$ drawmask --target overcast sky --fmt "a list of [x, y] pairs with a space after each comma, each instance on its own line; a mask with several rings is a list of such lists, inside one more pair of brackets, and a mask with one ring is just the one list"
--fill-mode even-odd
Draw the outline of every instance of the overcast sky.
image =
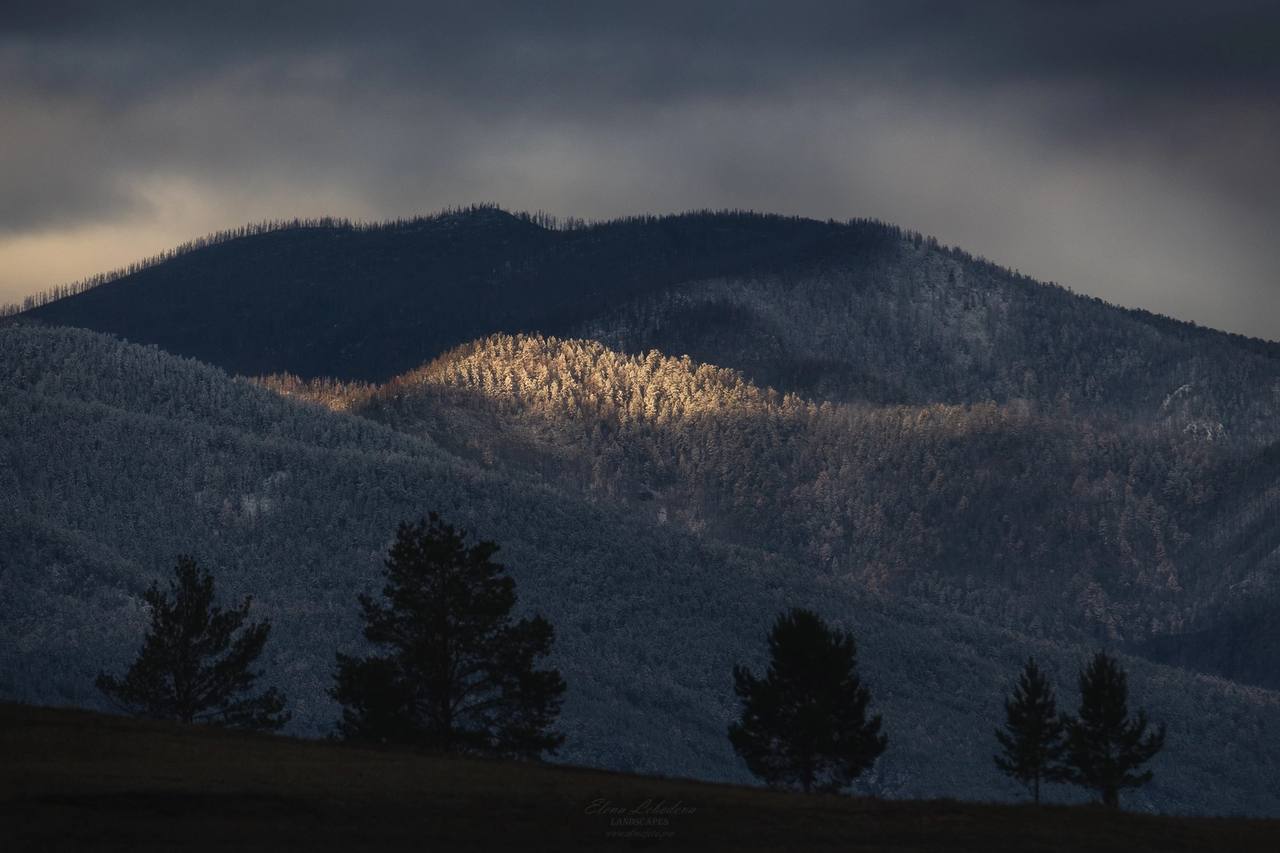
[[921, 231], [1035, 276], [1122, 303], [1275, 340], [1280, 331], [1280, 2], [1090, 0], [817, 2], [682, 2], [252, 3], [5, 2], [0, 10], [0, 302], [134, 260], [208, 231], [267, 218], [331, 214], [376, 220], [478, 201], [590, 218], [711, 207], [749, 208], [826, 218], [875, 217]]

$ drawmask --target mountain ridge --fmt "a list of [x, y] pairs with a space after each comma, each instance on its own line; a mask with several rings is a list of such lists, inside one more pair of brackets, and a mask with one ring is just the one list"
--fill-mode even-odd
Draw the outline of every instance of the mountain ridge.
[[[330, 218], [269, 223], [218, 232], [120, 270], [56, 288], [18, 314], [24, 319], [76, 325], [122, 334], [139, 343], [162, 343], [118, 325], [122, 318], [94, 318], [92, 313], [114, 306], [93, 292], [106, 287], [115, 291], [130, 283], [151, 288], [158, 271], [167, 271], [166, 279], [181, 280], [184, 265], [195, 255], [211, 266], [235, 262], [212, 257], [263, 240], [282, 244], [299, 235], [316, 238], [316, 247], [354, 235], [404, 237], [450, 229], [454, 226], [494, 227], [515, 241], [519, 232], [540, 234], [543, 249], [558, 239], [562, 243], [607, 242], [622, 231], [631, 242], [650, 240], [663, 244], [662, 232], [666, 231], [665, 251], [679, 251], [693, 241], [744, 224], [788, 229], [809, 235], [796, 248], [774, 239], [762, 247], [739, 241], [737, 247], [748, 246], [754, 259], [782, 253], [768, 263], [785, 267], [823, 262], [850, 249], [820, 238], [825, 234], [869, 242], [889, 238], [925, 248], [989, 274], [1060, 291], [1075, 298], [1126, 315], [1161, 332], [1194, 337], [1221, 336], [1236, 347], [1272, 358], [1280, 358], [1279, 343], [1214, 329], [1142, 309], [1117, 306], [1097, 297], [1076, 294], [1055, 284], [1045, 284], [957, 248], [940, 245], [935, 239], [874, 219], [853, 219], [841, 222], [741, 211], [698, 211], [660, 216], [636, 216], [590, 223], [570, 219], [568, 227], [543, 214], [509, 213], [491, 204], [446, 210], [434, 215], [377, 223], [362, 223]], [[289, 363], [269, 367], [226, 364], [216, 357], [203, 359], [248, 375], [286, 369], [309, 378], [328, 376], [382, 380], [409, 369], [467, 339], [493, 332], [538, 331], [556, 333], [565, 329], [496, 327], [475, 329], [468, 335], [421, 352], [390, 370], [384, 365], [360, 374], [343, 374], [332, 369], [299, 370]], [[674, 268], [666, 279], [640, 287], [644, 293], [700, 277], [694, 268]], [[406, 270], [395, 270], [389, 278], [409, 276]], [[579, 283], [580, 293], [591, 293], [591, 285]], [[172, 351], [192, 355], [198, 354], [169, 346]], [[130, 306], [135, 308], [146, 300], [139, 298]], [[519, 255], [503, 263], [519, 263]], [[161, 295], [152, 288], [147, 297]]]

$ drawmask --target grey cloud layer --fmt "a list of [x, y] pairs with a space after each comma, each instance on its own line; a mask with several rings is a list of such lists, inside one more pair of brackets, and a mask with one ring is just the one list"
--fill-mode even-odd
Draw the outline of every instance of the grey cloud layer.
[[[1268, 0], [1160, 0], [999, 0], [977, 4], [935, 0], [788, 2], [655, 0], [639, 3], [468, 0], [463, 3], [380, 2], [367, 4], [226, 2], [217, 4], [149, 3], [10, 3], [4, 32], [19, 44], [88, 47], [112, 45], [151, 53], [170, 73], [241, 60], [255, 53], [330, 51], [391, 53], [390, 78], [402, 71], [429, 70], [448, 79], [483, 77], [529, 63], [571, 66], [594, 60], [635, 83], [645, 93], [716, 81], [731, 86], [811, 66], [867, 67], [954, 78], [1089, 78], [1132, 89], [1185, 85], [1266, 90], [1280, 75], [1275, 55], [1280, 43], [1280, 8]], [[603, 78], [585, 66], [576, 73], [588, 85]], [[58, 74], [33, 68], [33, 74], [56, 84]], [[558, 57], [539, 49], [558, 47]], [[619, 82], [607, 72], [603, 81]]]
[[[748, 206], [825, 216], [874, 215], [926, 230], [1030, 271], [1113, 299], [1280, 338], [1274, 270], [1280, 257], [1257, 225], [1280, 223], [1280, 101], [1280, 3], [1002, 1], [971, 5], [937, 1], [887, 3], [381, 3], [63, 4], [9, 3], [0, 18], [0, 115], [6, 128], [0, 163], [0, 258], [4, 237], [154, 219], [175, 185], [200, 197], [212, 228], [262, 216], [329, 212], [377, 218], [479, 199], [590, 216], [701, 206]], [[1230, 296], [1203, 299], [1209, 276], [1230, 282]]]

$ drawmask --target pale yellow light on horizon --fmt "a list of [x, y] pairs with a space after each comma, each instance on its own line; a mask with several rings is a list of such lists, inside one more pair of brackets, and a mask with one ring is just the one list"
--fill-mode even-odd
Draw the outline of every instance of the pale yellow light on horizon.
[[158, 225], [140, 228], [135, 223], [124, 225], [95, 225], [74, 230], [22, 235], [0, 241], [0, 303], [20, 303], [23, 298], [58, 285], [74, 282], [96, 274], [123, 267], [142, 258], [152, 256], [195, 236], [183, 228]]
[[345, 216], [356, 219], [369, 218], [369, 208], [359, 200], [327, 187], [309, 188], [303, 191], [267, 184], [245, 189], [211, 187], [193, 180], [159, 176], [137, 182], [135, 190], [143, 211], [112, 222], [90, 223], [0, 237], [0, 304], [19, 303], [27, 296], [102, 273], [109, 273], [215, 232], [272, 219], [289, 219], [299, 216]]

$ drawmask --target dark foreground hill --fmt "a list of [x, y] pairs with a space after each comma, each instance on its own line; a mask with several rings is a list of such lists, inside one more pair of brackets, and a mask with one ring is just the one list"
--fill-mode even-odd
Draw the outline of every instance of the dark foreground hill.
[[[123, 669], [139, 644], [147, 620], [138, 595], [171, 570], [175, 554], [192, 552], [215, 573], [222, 596], [255, 595], [255, 613], [274, 624], [263, 662], [267, 681], [289, 695], [294, 734], [324, 735], [338, 714], [329, 697], [335, 652], [359, 647], [356, 595], [378, 588], [380, 564], [398, 521], [433, 509], [503, 547], [499, 554], [517, 580], [521, 607], [544, 613], [556, 627], [555, 662], [570, 685], [560, 726], [566, 737], [562, 760], [603, 768], [735, 782], [749, 781], [724, 732], [735, 711], [731, 673], [734, 663], [760, 664], [769, 621], [785, 606], [809, 606], [858, 636], [863, 669], [890, 737], [890, 749], [860, 786], [862, 792], [894, 797], [1013, 798], [1021, 793], [991, 765], [992, 731], [1011, 677], [1030, 652], [1055, 674], [1065, 707], [1076, 702], [1072, 676], [1090, 649], [1058, 639], [1035, 638], [918, 599], [876, 593], [855, 578], [785, 554], [705, 535], [644, 505], [600, 500], [516, 465], [494, 466], [458, 447], [271, 393], [206, 365], [80, 330], [19, 327], [0, 329], [0, 696], [34, 702], [102, 707], [92, 680], [99, 670]], [[1124, 801], [1136, 811], [1280, 815], [1280, 793], [1272, 784], [1280, 764], [1280, 694], [1127, 658], [1136, 702], [1170, 725], [1169, 745], [1155, 763], [1156, 781]]]
[[1013, 851], [1065, 852], [1271, 851], [1280, 846], [1280, 822], [1237, 819], [1189, 819], [1109, 813], [1095, 807], [1004, 806], [952, 801], [892, 801], [830, 796], [811, 797], [746, 788], [553, 766], [435, 757], [136, 721], [79, 712], [0, 704], [0, 848], [15, 853], [31, 850], [223, 851], [478, 850], [670, 850]]

